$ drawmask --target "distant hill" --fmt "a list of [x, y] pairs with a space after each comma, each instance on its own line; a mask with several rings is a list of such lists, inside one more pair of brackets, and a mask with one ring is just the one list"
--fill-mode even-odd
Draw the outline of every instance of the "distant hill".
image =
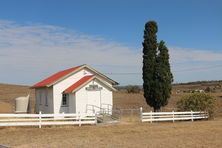
[[22, 96], [25, 96], [29, 94], [30, 92], [31, 100], [31, 105], [34, 105], [34, 90], [32, 90], [28, 87], [30, 86], [17, 85], [9, 84], [1, 84], [0, 82], [0, 112], [14, 112], [15, 106], [15, 98]]

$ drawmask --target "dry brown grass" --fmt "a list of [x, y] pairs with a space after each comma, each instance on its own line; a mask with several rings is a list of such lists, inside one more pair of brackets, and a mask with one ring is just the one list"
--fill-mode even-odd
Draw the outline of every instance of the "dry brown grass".
[[162, 148], [169, 147], [204, 147], [209, 148], [218, 147], [222, 147], [222, 143], [221, 139], [222, 135], [222, 119], [218, 119], [213, 121], [180, 122], [172, 123], [135, 123], [121, 124], [105, 126], [84, 126], [80, 127], [76, 126], [48, 127], [43, 127], [42, 129], [34, 128], [21, 128], [6, 128], [0, 129], [0, 144], [2, 144], [14, 147], [82, 147], [106, 147], [110, 148], [123, 147], [164, 147]]
[[[127, 109], [128, 108], [136, 108], [143, 107], [144, 111], [150, 111], [151, 109], [146, 103], [142, 93], [136, 94], [130, 94], [122, 92], [115, 92], [114, 95], [114, 99], [113, 101], [114, 107]], [[178, 109], [176, 107], [176, 105], [177, 101], [183, 97], [181, 96], [187, 95], [184, 93], [177, 94], [173, 91], [170, 99], [169, 100], [169, 104], [162, 108], [162, 111], [170, 111]], [[216, 108], [215, 113], [216, 111], [216, 116], [221, 116], [222, 118], [222, 94], [221, 92], [219, 93], [212, 93], [210, 94], [216, 98]]]
[[[34, 100], [34, 90], [30, 90], [28, 86], [12, 85], [4, 84], [0, 84], [0, 113], [10, 113], [14, 112], [15, 97], [24, 96], [28, 94], [30, 91], [31, 97], [31, 103], [32, 109], [33, 111], [35, 101]], [[120, 108], [124, 109], [135, 108], [143, 107], [144, 111], [150, 111], [151, 109], [146, 103], [142, 93], [136, 94], [129, 94], [125, 92], [118, 91], [113, 93], [113, 103], [115, 108]], [[192, 88], [193, 90], [201, 86], [199, 85], [178, 85], [173, 87], [173, 89], [171, 97], [169, 101], [168, 105], [163, 108], [162, 111], [169, 111], [176, 110], [176, 102], [184, 95], [186, 95], [184, 93], [176, 94], [176, 90], [180, 89], [181, 90], [188, 89]], [[222, 92], [217, 92], [219, 93], [214, 93], [210, 94], [212, 95], [217, 99], [216, 103], [217, 105], [216, 111], [216, 115], [218, 115], [222, 117]]]

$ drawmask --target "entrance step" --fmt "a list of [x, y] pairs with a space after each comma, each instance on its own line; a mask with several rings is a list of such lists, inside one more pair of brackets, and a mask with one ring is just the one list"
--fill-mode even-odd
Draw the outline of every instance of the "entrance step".
[[118, 123], [119, 122], [118, 119], [117, 119], [113, 116], [109, 114], [101, 114], [103, 115], [98, 115], [97, 118], [98, 123], [102, 123], [109, 124]]

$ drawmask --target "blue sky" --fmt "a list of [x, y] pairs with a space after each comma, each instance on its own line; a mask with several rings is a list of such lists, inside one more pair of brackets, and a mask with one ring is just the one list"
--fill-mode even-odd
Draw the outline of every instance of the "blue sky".
[[[70, 0], [1, 0], [0, 5], [0, 67], [3, 71], [0, 77], [0, 82], [7, 83], [26, 84], [30, 85], [43, 78], [59, 70], [85, 63], [88, 64], [105, 73], [141, 73], [141, 64], [142, 60], [141, 55], [144, 24], [149, 20], [153, 20], [157, 21], [159, 29], [158, 36], [158, 40], [164, 40], [170, 50], [171, 64], [175, 82], [183, 82], [201, 80], [213, 80], [222, 79], [221, 75], [222, 69], [222, 28], [222, 1], [216, 0], [159, 0], [155, 1], [143, 0], [124, 0], [120, 1], [114, 0], [110, 1], [98, 0], [93, 1], [87, 0], [78, 1]], [[127, 75], [107, 75], [124, 85], [129, 84], [142, 84], [141, 74], [129, 74]]]

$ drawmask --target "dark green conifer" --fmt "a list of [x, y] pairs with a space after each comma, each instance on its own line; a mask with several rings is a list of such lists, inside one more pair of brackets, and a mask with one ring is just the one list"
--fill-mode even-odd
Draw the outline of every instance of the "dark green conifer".
[[172, 88], [171, 84], [173, 80], [173, 76], [170, 70], [170, 67], [168, 50], [163, 41], [161, 41], [158, 46], [156, 32], [157, 34], [158, 28], [157, 23], [154, 21], [150, 21], [145, 24], [144, 36], [143, 49], [143, 80], [144, 96], [146, 100], [147, 104], [154, 108], [154, 111], [158, 111], [161, 107], [166, 105], [170, 96], [171, 88]]

